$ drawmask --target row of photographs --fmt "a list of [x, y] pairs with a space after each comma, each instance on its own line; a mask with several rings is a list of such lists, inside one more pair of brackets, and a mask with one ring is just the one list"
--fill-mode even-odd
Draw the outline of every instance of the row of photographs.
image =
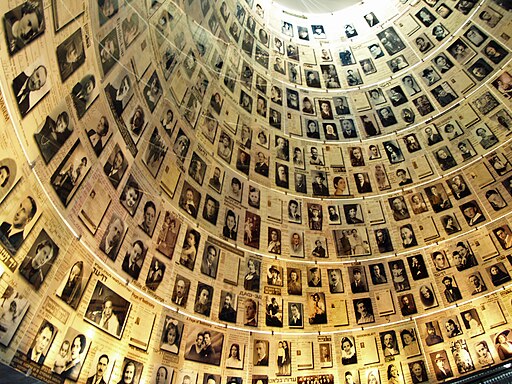
[[[250, 63], [244, 62], [240, 69], [240, 83], [246, 87], [240, 92], [240, 104], [249, 111], [257, 110], [262, 117], [272, 116], [272, 111], [268, 111], [269, 102], [266, 96], [269, 80], [262, 75], [256, 74]], [[440, 54], [435, 58], [434, 63], [440, 62], [436, 69], [429, 67], [425, 69], [424, 80], [427, 87], [438, 83], [433, 95], [443, 107], [454, 101], [457, 93], [447, 84], [438, 86], [441, 76], [438, 72], [448, 71], [454, 67], [453, 62], [444, 54]], [[477, 82], [485, 79], [492, 70], [491, 66], [482, 59], [478, 59], [470, 69], [470, 73], [478, 73]], [[484, 54], [488, 49], [497, 55], [489, 58], [493, 61], [502, 61], [508, 52], [493, 41], [483, 50]], [[424, 94], [416, 103], [419, 113], [423, 115], [429, 114], [435, 108]], [[238, 71], [228, 68], [225, 78], [225, 87], [233, 93], [237, 81]], [[300, 110], [298, 92], [293, 90], [287, 90], [287, 99], [290, 110]], [[463, 61], [465, 63], [474, 56], [475, 52], [460, 38], [454, 44], [453, 50], [458, 45], [466, 52]], [[417, 93], [422, 89], [411, 75], [404, 77], [404, 86], [409, 87], [408, 91]], [[283, 94], [282, 89], [274, 84], [271, 89], [272, 99], [277, 105], [282, 104]], [[310, 97], [305, 96], [303, 109], [305, 113], [314, 113], [315, 108]], [[393, 115], [390, 119], [385, 118], [384, 126], [392, 125], [396, 118], [392, 111], [391, 107], [386, 107], [385, 115]], [[212, 99], [212, 105], [220, 110], [222, 106], [222, 96], [216, 93]], [[386, 99], [380, 95], [378, 87], [374, 92], [368, 93], [372, 98], [372, 102]], [[465, 75], [466, 79], [461, 89], [467, 91], [468, 86], [473, 87], [475, 82]], [[399, 102], [407, 99], [404, 92], [400, 93], [395, 89], [393, 95]], [[197, 66], [195, 54], [185, 60], [192, 58], [190, 69], [192, 71], [199, 67], [204, 67], [204, 65]], [[254, 80], [256, 83], [255, 87], [264, 94], [253, 95], [247, 94], [251, 91]], [[410, 123], [414, 113], [412, 108], [407, 108], [406, 123]], [[475, 33], [481, 33], [482, 43], [487, 39], [487, 35], [481, 31], [477, 32], [470, 28]], [[318, 71], [308, 70], [314, 78], [319, 78]], [[495, 84], [506, 82], [507, 74]], [[336, 71], [333, 65], [330, 66], [334, 68], [325, 68], [326, 72]], [[327, 118], [332, 118], [332, 113], [326, 114]], [[279, 106], [273, 109], [279, 113]], [[351, 68], [351, 75], [356, 76]], [[343, 107], [348, 109], [348, 104]], [[506, 88], [500, 87], [500, 91]], [[258, 102], [254, 102], [257, 96]], [[475, 30], [479, 29], [473, 26]]]
[[[453, 377], [456, 368], [459, 375], [509, 359], [512, 355], [509, 346], [509, 330], [502, 327], [506, 322], [506, 317], [497, 301], [485, 301], [474, 307], [454, 313], [440, 320], [425, 319], [418, 328], [390, 329], [368, 334], [327, 337], [317, 341], [295, 342], [293, 337], [272, 341], [263, 335], [244, 343], [230, 343], [229, 348], [224, 344], [225, 333], [197, 324], [189, 324], [178, 315], [163, 315], [156, 342], [161, 350], [173, 354], [183, 354], [185, 360], [216, 366], [222, 365], [231, 369], [243, 369], [251, 361], [254, 374], [273, 366], [276, 376], [291, 376], [293, 367], [298, 370], [313, 369], [318, 359], [322, 368], [329, 368], [340, 364], [350, 370], [354, 364], [374, 365], [383, 362], [400, 365], [409, 363], [411, 367], [418, 356], [429, 353], [437, 379]], [[69, 327], [59, 346], [51, 347], [59, 331], [51, 321], [45, 319], [41, 323], [32, 341], [27, 343], [27, 352], [18, 351], [20, 361], [51, 367], [51, 373], [75, 382], [79, 378], [92, 342], [83, 332]], [[84, 316], [85, 321], [120, 339], [132, 305], [102, 282], [97, 281]], [[2, 331], [15, 332], [28, 309], [27, 300], [9, 285], [4, 294]], [[98, 351], [88, 373], [92, 377], [110, 372], [108, 351]], [[129, 361], [125, 360], [119, 373], [122, 381], [126, 372]], [[136, 364], [133, 360], [131, 369], [141, 374], [143, 363]], [[292, 303], [293, 320], [300, 320], [300, 314]], [[302, 359], [294, 350], [293, 346], [307, 353]], [[448, 343], [450, 347], [446, 350], [435, 351], [439, 346]], [[10, 315], [19, 308], [18, 315], [9, 323]], [[314, 344], [318, 346], [319, 354], [315, 359], [313, 348]], [[98, 363], [107, 356], [100, 371]], [[364, 302], [360, 301], [357, 308], [364, 309]], [[484, 319], [480, 320], [479, 309]], [[445, 326], [441, 331], [440, 322]]]
[[[470, 297], [466, 293], [474, 295], [485, 292], [490, 286], [498, 287], [510, 281], [509, 269], [501, 262], [491, 262], [492, 257], [486, 257], [477, 251], [473, 251], [471, 243], [457, 241], [450, 249], [434, 251], [431, 255], [432, 263], [429, 268], [422, 255], [418, 254], [407, 258], [409, 273], [403, 261], [397, 260], [389, 262], [387, 272], [383, 263], [347, 268], [348, 280], [340, 268], [327, 269], [327, 278], [325, 283], [331, 294], [344, 293], [349, 294], [348, 286], [352, 294], [369, 293], [368, 275], [374, 285], [385, 284], [381, 288], [392, 288], [397, 292], [409, 291], [415, 285], [410, 282], [429, 278], [432, 273], [442, 272], [438, 279], [445, 288], [442, 294], [448, 304]], [[169, 262], [154, 256], [150, 263], [146, 261], [149, 247], [144, 238], [133, 237], [125, 243], [126, 254], [120, 261], [122, 271], [135, 280], [139, 279], [144, 269], [145, 286], [154, 292], [171, 272], [176, 276], [171, 301], [177, 305], [192, 308], [192, 302], [188, 300], [189, 295], [193, 295], [192, 282], [186, 276], [195, 270], [212, 279], [197, 285], [193, 304], [194, 312], [210, 317], [217, 290], [212, 283], [221, 277], [224, 272], [224, 282], [228, 273], [224, 270], [219, 274], [221, 256], [226, 257], [226, 252], [212, 238], [204, 243], [201, 263], [196, 262], [197, 255], [201, 253], [201, 234], [190, 226], [183, 235], [183, 247], [175, 253], [174, 247], [180, 234], [181, 224], [179, 220], [172, 220], [165, 220], [158, 238], [157, 250], [174, 259], [178, 266], [170, 270]], [[309, 312], [315, 313], [315, 302], [321, 303], [324, 309], [319, 325], [327, 323], [326, 299], [324, 293], [308, 293], [303, 295], [303, 287], [314, 288], [322, 287], [322, 267], [312, 267], [305, 270], [298, 268], [288, 268], [285, 274], [279, 262], [263, 266], [257, 258], [248, 258], [245, 273], [236, 268], [230, 271], [231, 285], [243, 286], [244, 290], [257, 293], [267, 291], [269, 287], [280, 293], [286, 279], [287, 294], [301, 296], [309, 303], [302, 302], [302, 308], [309, 307]], [[41, 213], [37, 209], [37, 202], [30, 196], [25, 196], [14, 203], [1, 225], [2, 243], [7, 249], [15, 252], [22, 244]], [[20, 266], [20, 274], [38, 291], [59, 254], [59, 248], [45, 230], [41, 230]], [[410, 316], [418, 312], [417, 301], [421, 301], [425, 310], [437, 306], [438, 302], [434, 288], [421, 285], [417, 290], [420, 300], [410, 292], [402, 294], [395, 301], [389, 293], [390, 307], [388, 314], [396, 312], [394, 301], [398, 303], [402, 316]], [[120, 216], [113, 216], [100, 242], [100, 249], [114, 261], [125, 236], [126, 227]], [[247, 325], [257, 326], [258, 320], [237, 319], [236, 294], [222, 291], [219, 297], [219, 319], [230, 322], [242, 321]], [[69, 280], [65, 285], [70, 296], [68, 304], [77, 306], [80, 298], [82, 285], [80, 281], [75, 282], [79, 288], [76, 292], [71, 280], [82, 273], [83, 263], [76, 263], [69, 274]], [[269, 297], [267, 305], [281, 320], [280, 324], [267, 315], [264, 322], [268, 326], [283, 326], [283, 303]], [[505, 242], [512, 235], [507, 225], [495, 230], [495, 236]], [[370, 298], [364, 298], [366, 309], [372, 316], [376, 312]], [[320, 256], [327, 251], [317, 240], [314, 251]], [[482, 264], [486, 265], [487, 276], [471, 269]], [[232, 302], [229, 316], [221, 315], [226, 302]], [[169, 238], [174, 238], [172, 245], [166, 248], [161, 243]], [[364, 320], [358, 319], [357, 299], [354, 304], [356, 323]], [[350, 246], [356, 234], [352, 230], [347, 242]], [[277, 241], [271, 232], [270, 241], [277, 247]], [[318, 324], [314, 317], [310, 317], [310, 324]], [[471, 273], [458, 274], [469, 269]], [[258, 314], [257, 304], [253, 304]], [[445, 275], [451, 272], [455, 275]], [[379, 314], [385, 313], [379, 309]]]
[[[467, 298], [470, 292], [472, 296], [487, 292], [488, 286], [498, 287], [512, 280], [504, 262], [492, 262], [484, 259], [486, 278], [472, 268], [479, 266], [482, 262], [474, 253], [469, 243], [457, 242], [451, 251], [438, 250], [431, 254], [432, 264], [429, 268], [422, 255], [418, 254], [407, 258], [409, 273], [403, 260], [388, 261], [388, 273], [383, 263], [347, 267], [348, 283], [340, 268], [325, 269], [328, 277], [322, 277], [324, 268], [315, 266], [306, 270], [288, 267], [285, 274], [278, 263], [268, 264], [263, 272], [260, 259], [248, 258], [245, 274], [240, 275], [239, 268], [230, 271], [229, 275], [234, 277], [235, 281], [228, 281], [232, 285], [243, 285], [237, 281], [242, 278], [244, 291], [259, 293], [263, 291], [280, 294], [286, 278], [287, 295], [305, 297], [307, 302], [289, 303], [288, 312], [290, 319], [295, 310], [303, 316], [303, 309], [307, 306], [310, 325], [322, 324], [349, 325], [347, 305], [343, 299], [333, 298], [329, 308], [336, 307], [337, 311], [331, 313], [332, 319], [328, 320], [325, 294], [321, 292], [303, 293], [303, 287], [320, 288], [325, 284], [331, 294], [344, 293], [350, 295], [370, 292], [368, 274], [373, 285], [382, 288], [392, 287], [395, 292], [403, 292], [394, 300], [389, 289], [376, 303], [378, 311], [374, 309], [371, 298], [353, 299], [356, 324], [374, 323], [377, 311], [380, 317], [396, 313], [394, 301], [398, 304], [402, 316], [407, 318], [417, 313], [419, 309], [414, 294], [410, 290], [415, 288], [425, 311], [439, 306], [435, 289], [429, 284], [411, 283], [430, 278], [429, 269], [438, 277], [440, 285], [444, 286], [443, 296], [448, 304]], [[148, 249], [141, 239], [131, 242], [122, 261], [122, 271], [135, 280], [139, 278], [143, 269], [147, 272], [145, 286], [154, 292], [170, 273], [176, 274], [171, 301], [178, 306], [187, 307], [192, 290], [192, 282], [187, 277], [180, 275], [181, 269], [176, 267], [171, 272], [168, 263], [154, 256], [149, 267], [144, 265]], [[20, 266], [20, 273], [34, 289], [39, 290], [59, 254], [59, 248], [45, 230], [41, 230]], [[198, 282], [193, 303], [194, 312], [207, 317], [211, 316], [216, 290], [213, 283], [224, 273], [224, 283], [228, 272], [224, 271], [219, 273], [221, 256], [226, 261], [224, 252], [213, 243], [206, 243], [199, 271], [213, 280]], [[237, 315], [237, 294], [222, 290], [220, 294], [218, 320], [234, 323], [241, 320], [245, 326], [258, 326], [258, 303], [249, 297], [244, 299], [245, 315]], [[91, 273], [83, 262], [76, 262], [71, 268], [67, 277], [60, 286], [57, 296], [76, 309]], [[265, 326], [283, 327], [284, 310], [282, 298], [268, 296], [265, 311]], [[187, 269], [194, 270], [196, 256], [189, 251], [195, 251], [195, 236], [197, 231], [190, 229], [185, 236], [184, 246], [176, 263]], [[119, 236], [119, 217], [114, 217], [102, 241], [105, 251], [114, 246]], [[304, 323], [292, 323], [288, 326], [302, 328]], [[122, 329], [115, 325], [116, 333]], [[447, 270], [453, 266], [457, 271]], [[18, 211], [25, 208], [22, 203]], [[459, 274], [470, 269], [470, 273]], [[1, 226], [9, 225], [5, 221]], [[322, 250], [318, 244], [318, 253]], [[446, 275], [451, 271], [455, 275]]]

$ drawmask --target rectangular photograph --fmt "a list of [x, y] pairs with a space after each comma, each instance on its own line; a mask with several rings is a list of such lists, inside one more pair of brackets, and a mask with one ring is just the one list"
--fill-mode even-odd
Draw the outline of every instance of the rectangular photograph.
[[74, 263], [68, 271], [58, 288], [56, 294], [59, 298], [74, 309], [77, 308], [88, 282], [92, 272], [91, 267], [88, 263], [85, 263], [81, 260]]
[[60, 346], [58, 355], [56, 357], [53, 366], [53, 372], [57, 374], [63, 379], [67, 379], [76, 382], [80, 374], [84, 362], [87, 356], [92, 340], [88, 340], [85, 335], [72, 328], [69, 327]]
[[35, 198], [28, 194], [26, 195], [18, 196], [10, 202], [8, 208], [2, 207], [2, 214], [0, 217], [0, 241], [6, 250], [13, 256], [19, 249], [42, 213], [39, 204]]
[[70, 150], [52, 176], [50, 180], [52, 186], [62, 204], [67, 207], [91, 168], [92, 163], [88, 157], [87, 152], [79, 140], [78, 140]]
[[12, 55], [21, 50], [35, 40], [44, 33], [46, 28], [43, 4], [43, 0], [27, 1], [8, 11], [4, 16], [4, 22], [5, 32], [9, 53]]
[[78, 217], [89, 231], [94, 235], [95, 235], [100, 224], [112, 200], [112, 199], [105, 187], [103, 180], [98, 180], [94, 185], [88, 196], [85, 200], [78, 214]]
[[42, 58], [38, 58], [23, 71], [13, 79], [12, 84], [13, 95], [16, 100], [17, 105], [22, 118], [26, 116], [30, 110], [38, 104], [49, 92], [51, 88], [51, 83], [49, 80], [49, 76], [46, 61]]
[[56, 335], [58, 332], [58, 328], [47, 320], [43, 320], [31, 345], [26, 354], [26, 358], [30, 361], [35, 363], [39, 365], [43, 365]]
[[103, 330], [107, 333], [119, 339], [121, 339], [128, 317], [131, 306], [131, 303], [118, 294], [112, 289], [100, 281], [97, 281], [92, 295], [90, 299], [84, 316], [84, 320]]
[[16, 290], [15, 286], [7, 285], [2, 294], [2, 303], [0, 306], [0, 344], [5, 347], [8, 347], [30, 306], [28, 300]]
[[224, 334], [198, 325], [191, 325], [188, 328], [185, 343], [185, 359], [197, 362], [219, 366], [221, 361], [224, 338]]
[[[83, 41], [82, 32], [81, 28], [79, 28], [58, 46], [56, 51], [59, 70], [62, 82], [64, 83], [80, 66], [84, 64], [86, 58]], [[58, 0], [52, 4], [54, 4], [63, 0]]]

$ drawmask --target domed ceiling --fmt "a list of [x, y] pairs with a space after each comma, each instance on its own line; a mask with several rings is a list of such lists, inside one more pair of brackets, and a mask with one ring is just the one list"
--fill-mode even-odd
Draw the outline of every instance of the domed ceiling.
[[45, 382], [207, 384], [322, 383], [396, 384], [434, 382], [468, 375], [512, 358], [511, 254], [512, 138], [509, 6], [504, 1], [483, 1], [364, 2], [336, 11], [334, 2], [290, 4], [251, 0], [183, 1], [154, 0], [18, 1], [1, 2], [5, 38], [0, 43], [2, 106], [0, 137], [0, 360]]

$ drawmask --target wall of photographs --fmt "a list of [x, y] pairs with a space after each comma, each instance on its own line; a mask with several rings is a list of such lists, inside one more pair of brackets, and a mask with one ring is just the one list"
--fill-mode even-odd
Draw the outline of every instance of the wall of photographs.
[[434, 382], [465, 375], [512, 358], [512, 261], [511, 198], [512, 194], [510, 4], [502, 0], [430, 0], [384, 4], [369, 1], [329, 15], [300, 15], [267, 1], [67, 0], [9, 0], [0, 3], [5, 38], [1, 38], [0, 221], [0, 361], [49, 383], [268, 384], [282, 382], [340, 384], [411, 383]]

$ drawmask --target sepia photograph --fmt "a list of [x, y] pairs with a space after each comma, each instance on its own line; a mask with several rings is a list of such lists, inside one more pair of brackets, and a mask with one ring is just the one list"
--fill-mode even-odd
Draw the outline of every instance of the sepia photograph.
[[6, 285], [1, 297], [0, 314], [0, 344], [5, 347], [9, 346], [15, 334], [30, 306], [28, 300], [14, 287], [10, 285]]
[[50, 179], [50, 182], [59, 199], [64, 206], [67, 207], [91, 168], [92, 164], [91, 160], [87, 157], [87, 152], [81, 142], [78, 140], [71, 148]]
[[131, 306], [131, 303], [101, 281], [97, 281], [91, 297], [84, 315], [84, 320], [101, 329], [120, 340], [127, 322]]
[[[38, 203], [32, 196], [26, 195], [10, 204], [10, 208], [6, 209], [4, 207], [2, 216], [0, 219], [0, 241], [6, 250], [13, 256], [19, 249], [42, 213]], [[48, 261], [46, 257], [43, 258]]]
[[224, 334], [213, 330], [203, 328], [199, 325], [191, 325], [187, 331], [187, 335], [184, 340], [185, 344], [185, 360], [195, 361], [201, 363], [219, 366], [221, 361], [224, 338]]
[[15, 77], [12, 82], [12, 86], [13, 94], [16, 100], [17, 105], [22, 118], [26, 116], [30, 110], [36, 106], [49, 92], [51, 88], [51, 81], [46, 62], [41, 58], [35, 60], [22, 72]]
[[10, 55], [17, 53], [39, 37], [45, 32], [46, 26], [42, 0], [30, 0], [21, 4], [9, 11], [4, 16], [4, 25], [8, 48]]
[[[59, 70], [62, 82], [65, 82], [80, 66], [84, 64], [86, 58], [82, 35], [82, 31], [80, 28], [71, 35], [58, 46], [56, 51]], [[60, 3], [63, 0], [59, 0], [54, 3]]]
[[81, 260], [74, 263], [64, 277], [64, 278], [57, 289], [56, 294], [60, 299], [74, 309], [76, 309], [86, 288], [92, 272], [91, 266]]

